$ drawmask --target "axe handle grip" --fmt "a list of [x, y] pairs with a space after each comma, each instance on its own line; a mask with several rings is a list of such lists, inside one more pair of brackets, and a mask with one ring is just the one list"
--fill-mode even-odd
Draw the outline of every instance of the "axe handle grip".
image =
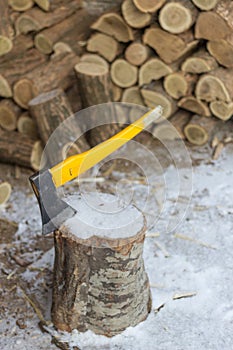
[[133, 138], [143, 130], [150, 124], [160, 118], [162, 114], [162, 108], [159, 106], [154, 109], [148, 112], [141, 117], [136, 121], [118, 133], [107, 140], [101, 143], [87, 151], [70, 157], [61, 162], [49, 170], [52, 176], [53, 181], [56, 187], [58, 187], [75, 178], [89, 169], [118, 149], [126, 143]]

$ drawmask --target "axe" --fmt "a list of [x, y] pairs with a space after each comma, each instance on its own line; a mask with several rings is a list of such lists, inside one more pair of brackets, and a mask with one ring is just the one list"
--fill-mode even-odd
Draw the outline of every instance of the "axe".
[[162, 106], [158, 106], [145, 114], [133, 123], [128, 126], [121, 131], [110, 138], [87, 151], [70, 157], [59, 163], [52, 168], [40, 171], [32, 175], [29, 179], [38, 201], [41, 213], [42, 223], [42, 233], [47, 234], [52, 232], [61, 226], [64, 221], [76, 214], [76, 210], [60, 199], [56, 191], [56, 189], [89, 169], [112, 153], [133, 138], [153, 122], [157, 121], [162, 115]]

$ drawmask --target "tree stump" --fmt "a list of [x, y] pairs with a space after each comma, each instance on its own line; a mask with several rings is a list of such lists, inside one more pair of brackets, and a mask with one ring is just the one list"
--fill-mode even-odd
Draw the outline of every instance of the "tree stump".
[[120, 210], [118, 198], [110, 194], [102, 193], [97, 194], [89, 192], [83, 200], [81, 195], [69, 196], [68, 201], [78, 212], [74, 217], [66, 221], [64, 225], [54, 232], [55, 252], [52, 315], [52, 320], [56, 328], [69, 332], [76, 328], [81, 332], [90, 330], [96, 333], [111, 337], [121, 332], [130, 326], [135, 326], [146, 318], [151, 309], [151, 297], [148, 278], [144, 268], [144, 263], [142, 257], [146, 226], [144, 217], [140, 211], [132, 205]]

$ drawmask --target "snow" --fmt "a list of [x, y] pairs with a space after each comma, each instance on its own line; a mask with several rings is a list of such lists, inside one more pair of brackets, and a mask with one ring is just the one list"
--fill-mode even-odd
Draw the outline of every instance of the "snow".
[[[47, 331], [69, 344], [71, 350], [75, 345], [84, 350], [155, 350], [231, 350], [233, 342], [233, 283], [233, 234], [233, 145], [229, 144], [218, 161], [203, 161], [201, 165], [193, 168], [193, 194], [188, 208], [186, 207], [185, 218], [171, 231], [167, 230], [166, 221], [174, 215], [178, 193], [175, 189], [177, 181], [176, 169], [172, 164], [159, 175], [152, 172], [148, 175], [149, 181], [163, 184], [165, 177], [168, 187], [164, 197], [164, 188], [157, 187], [157, 191], [153, 192], [154, 207], [147, 206], [149, 219], [151, 214], [157, 215], [160, 202], [164, 201], [159, 217], [150, 227], [144, 246], [144, 259], [151, 286], [153, 302], [152, 311], [146, 320], [135, 327], [126, 329], [123, 333], [112, 338], [96, 335], [90, 331], [83, 333], [74, 330], [71, 334], [56, 331], [51, 325]], [[13, 191], [11, 199], [11, 210], [3, 209], [2, 216], [21, 223], [17, 235], [25, 244], [39, 235], [41, 225], [39, 212], [35, 198], [19, 191]], [[40, 333], [37, 325], [38, 321], [36, 317], [27, 320], [28, 328], [20, 331], [18, 338], [11, 333], [0, 339], [0, 348], [5, 350], [26, 349], [54, 349], [49, 335]], [[94, 202], [94, 207], [88, 207], [89, 214], [99, 202], [105, 204], [100, 206], [101, 210], [111, 207], [114, 213], [98, 212], [92, 222], [91, 215], [85, 216], [85, 204], [70, 198], [70, 204], [77, 205], [80, 217], [84, 222], [88, 221], [90, 225], [99, 228], [104, 219], [106, 231], [112, 232], [113, 228], [112, 215], [119, 215], [119, 221], [125, 223], [121, 216], [124, 211], [117, 201], [110, 203], [101, 195], [98, 202]], [[41, 257], [35, 251], [35, 258], [30, 270], [26, 269], [20, 277], [28, 283], [32, 280], [36, 285], [36, 296], [41, 299], [43, 288], [41, 281], [33, 268], [46, 267], [51, 273], [54, 251], [50, 250]], [[144, 206], [147, 190], [147, 183], [132, 184], [134, 191], [134, 202], [139, 208]], [[178, 293], [193, 293], [193, 296], [174, 300], [173, 296]], [[115, 169], [113, 175], [119, 180], [128, 176]], [[51, 287], [48, 292], [48, 298], [43, 300], [48, 311], [50, 306]], [[126, 192], [125, 183], [119, 182], [118, 194]], [[176, 210], [184, 211], [181, 198]], [[30, 222], [25, 222], [25, 211], [30, 213]], [[183, 197], [186, 206], [191, 196]], [[135, 213], [133, 207], [128, 218], [134, 217]], [[76, 227], [76, 220], [66, 222]], [[140, 227], [135, 224], [135, 232]], [[0, 324], [2, 329], [5, 321]], [[80, 234], [79, 227], [76, 234]], [[11, 322], [11, 316], [7, 319]], [[19, 205], [23, 202], [24, 206]]]

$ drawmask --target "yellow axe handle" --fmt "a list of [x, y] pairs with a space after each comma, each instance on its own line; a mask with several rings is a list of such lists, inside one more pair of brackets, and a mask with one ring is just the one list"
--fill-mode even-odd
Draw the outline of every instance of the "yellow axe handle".
[[133, 138], [143, 130], [150, 124], [160, 118], [162, 114], [162, 108], [159, 106], [154, 109], [148, 112], [141, 117], [136, 121], [112, 137], [87, 151], [70, 157], [61, 162], [49, 170], [52, 175], [53, 181], [56, 187], [58, 187], [75, 178], [89, 169], [112, 153]]

